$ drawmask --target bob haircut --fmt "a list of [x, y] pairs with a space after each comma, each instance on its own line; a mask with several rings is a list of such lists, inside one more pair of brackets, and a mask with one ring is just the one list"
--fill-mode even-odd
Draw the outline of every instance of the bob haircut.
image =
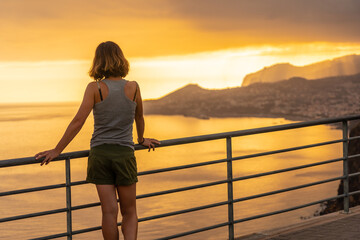
[[119, 76], [124, 77], [128, 74], [129, 70], [129, 63], [126, 59], [120, 47], [115, 43], [111, 41], [106, 41], [108, 42], [103, 42], [96, 48], [95, 55], [92, 66], [90, 69], [89, 74], [95, 81], [99, 81], [105, 78], [111, 77], [117, 77]]

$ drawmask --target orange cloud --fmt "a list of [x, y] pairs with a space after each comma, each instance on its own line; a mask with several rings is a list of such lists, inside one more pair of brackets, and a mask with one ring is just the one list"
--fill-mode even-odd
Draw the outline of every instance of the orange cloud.
[[209, 0], [205, 1], [193, 0], [171, 0], [167, 1], [159, 0], [139, 0], [135, 1], [127, 0], [120, 1], [104, 0], [51, 1], [41, 0], [14, 0], [0, 2], [0, 61], [91, 59], [95, 48], [101, 41], [112, 40], [118, 42], [128, 57], [145, 57], [191, 53], [216, 50], [254, 45], [314, 42], [344, 42], [360, 43], [360, 33], [357, 26], [360, 21], [359, 9], [360, 3], [356, 1], [344, 0], [329, 0], [324, 5], [323, 1], [295, 0], [282, 1], [278, 0], [261, 0], [247, 1], [229, 0], [225, 2], [220, 0]]

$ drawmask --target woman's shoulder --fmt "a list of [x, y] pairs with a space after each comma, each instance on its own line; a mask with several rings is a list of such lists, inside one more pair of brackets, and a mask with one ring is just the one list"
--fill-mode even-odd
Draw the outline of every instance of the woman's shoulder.
[[[97, 92], [99, 87], [98, 87], [98, 83], [95, 81], [91, 81], [93, 82], [90, 82], [87, 84], [86, 91], [90, 93], [95, 94], [95, 92]], [[99, 86], [101, 86], [101, 84], [104, 84], [102, 83], [101, 82], [100, 80], [100, 84]], [[100, 88], [103, 89], [103, 87]]]
[[98, 88], [97, 83], [96, 81], [91, 81], [93, 82], [89, 82], [87, 86], [88, 89], [90, 90], [94, 90]]
[[135, 86], [139, 84], [134, 80], [127, 80], [127, 83], [133, 86]]
[[134, 90], [138, 87], [138, 83], [135, 81], [127, 80], [127, 84], [126, 82], [127, 87]]

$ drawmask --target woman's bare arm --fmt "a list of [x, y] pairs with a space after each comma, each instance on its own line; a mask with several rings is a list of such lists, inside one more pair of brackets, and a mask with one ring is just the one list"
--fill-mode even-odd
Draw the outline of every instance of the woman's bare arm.
[[144, 138], [145, 123], [143, 113], [143, 108], [142, 99], [140, 91], [140, 89], [137, 83], [135, 81], [137, 89], [136, 98], [135, 100], [137, 104], [135, 114], [135, 119], [137, 131], [138, 138], [138, 142], [142, 144], [141, 145], [149, 147], [149, 152], [151, 148], [155, 151], [155, 144], [160, 144], [160, 141], [150, 138]]
[[94, 83], [89, 83], [85, 91], [82, 103], [81, 104], [77, 113], [68, 126], [64, 134], [54, 149], [40, 152], [35, 155], [36, 159], [44, 157], [44, 159], [40, 165], [47, 164], [59, 155], [78, 133], [81, 129], [85, 122], [94, 105]]
[[140, 89], [137, 83], [136, 84], [136, 88], [137, 88], [135, 101], [137, 105], [136, 104], [135, 117], [135, 121], [137, 130], [138, 140], [140, 143], [143, 139], [143, 136], [145, 128], [145, 124], [143, 114], [143, 107], [141, 94]]

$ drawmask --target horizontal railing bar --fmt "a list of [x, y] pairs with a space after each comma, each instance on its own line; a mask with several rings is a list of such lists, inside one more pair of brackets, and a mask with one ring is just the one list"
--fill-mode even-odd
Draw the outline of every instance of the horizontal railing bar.
[[33, 192], [47, 190], [61, 188], [66, 186], [66, 184], [64, 182], [63, 184], [59, 184], [44, 186], [32, 188], [23, 189], [15, 190], [11, 191], [3, 192], [0, 193], [0, 197], [5, 196], [19, 194]]
[[[266, 152], [261, 153], [253, 154], [237, 157], [233, 157], [232, 159], [233, 161], [247, 158], [251, 158], [279, 153], [303, 149], [320, 146], [326, 145], [343, 142], [344, 140], [340, 139], [339, 140], [335, 140], [324, 142], [313, 144], [296, 147]], [[215, 160], [204, 162], [198, 163], [179, 166], [172, 167], [160, 169], [146, 171], [140, 172], [138, 174], [139, 176], [144, 175], [152, 174], [156, 173], [165, 172], [184, 169], [214, 164], [222, 163], [227, 161], [227, 159], [218, 159], [220, 160]]]
[[352, 195], [359, 194], [360, 192], [360, 190], [355, 191], [351, 192], [347, 195], [351, 196]]
[[[81, 181], [72, 182], [71, 185], [71, 186], [75, 186], [87, 184], [89, 183], [84, 180]], [[214, 162], [216, 161], [221, 161], [222, 163], [222, 160], [216, 160], [212, 161], [210, 161], [214, 163], [209, 163], [212, 164], [221, 163], [219, 162]], [[145, 174], [140, 174], [144, 172], [139, 172], [138, 176], [139, 175], [143, 175]]]
[[[26, 189], [17, 190], [5, 192], [0, 193], [0, 196], [14, 195], [17, 194], [32, 192], [46, 190], [60, 188], [67, 186], [64, 184], [55, 184], [57, 185], [52, 185], [39, 187]], [[207, 163], [212, 164], [221, 163], [226, 161], [226, 159], [221, 159], [219, 160], [210, 161], [203, 163], [205, 164]], [[71, 186], [83, 185], [88, 183], [85, 181], [78, 181], [77, 182], [73, 182], [72, 181]], [[353, 155], [347, 157], [350, 158], [360, 157], [360, 154], [356, 154], [358, 155]], [[359, 173], [354, 175], [350, 174], [349, 173], [349, 177], [356, 176], [360, 174], [360, 171]], [[190, 165], [186, 165], [182, 166], [177, 166], [186, 168]], [[147, 173], [143, 172], [142, 172], [138, 174], [140, 175], [144, 175]], [[237, 160], [239, 159], [233, 158], [233, 160]], [[163, 170], [167, 170], [165, 169], [160, 169]]]
[[[72, 231], [72, 235], [80, 234], [93, 231], [101, 230], [103, 228], [100, 226], [95, 226], [97, 227], [92, 227], [78, 230], [74, 231]], [[118, 226], [122, 226], [120, 225], [123, 223], [119, 222], [117, 224]]]
[[[37, 159], [34, 157], [27, 157], [23, 158], [19, 158], [3, 160], [0, 161], [0, 168], [7, 167], [18, 166], [22, 165], [35, 164], [40, 164], [42, 161], [42, 159]], [[83, 150], [81, 151], [77, 151], [64, 153], [60, 154], [57, 158], [53, 159], [52, 162], [58, 161], [65, 160], [68, 158], [72, 159], [79, 158], [88, 157], [89, 153], [89, 150]]]
[[356, 154], [352, 155], [350, 155], [346, 158], [350, 159], [360, 157], [360, 154]]
[[192, 208], [181, 210], [170, 212], [162, 214], [155, 215], [138, 219], [138, 223], [139, 222], [147, 221], [152, 220], [167, 217], [181, 214], [186, 213], [197, 211], [210, 208], [216, 207], [228, 204], [228, 201], [225, 201], [221, 202], [210, 204]]
[[[265, 152], [253, 154], [241, 156], [232, 158], [233, 161], [238, 160], [257, 157], [262, 156], [270, 155], [278, 153], [282, 153], [292, 151], [309, 148], [326, 145], [342, 142], [345, 141], [342, 139], [338, 139], [340, 140], [335, 140], [319, 143], [284, 149], [277, 150]], [[199, 163], [192, 164], [173, 167], [161, 169], [139, 172], [138, 175], [144, 175], [157, 173], [170, 171], [183, 169], [195, 167], [208, 165], [220, 163], [225, 162], [228, 160], [226, 159], [219, 159], [221, 160], [216, 160]], [[83, 157], [87, 157], [86, 152], [88, 152], [88, 150], [85, 151], [75, 152], [72, 153], [81, 153], [79, 154], [75, 154], [72, 156]], [[0, 161], [0, 167], [1, 169], [3, 163], [4, 166], [7, 163], [5, 161], [10, 161], [8, 160], [7, 160]], [[66, 159], [67, 155], [66, 156], [58, 159], [56, 160], [58, 161]], [[14, 166], [12, 165], [8, 165], [2, 167]], [[87, 183], [85, 181], [78, 185]], [[35, 161], [40, 162], [40, 159]], [[29, 158], [25, 158], [23, 159], [27, 159]], [[17, 159], [12, 159], [15, 160]], [[71, 184], [74, 185], [76, 184]]]
[[[223, 180], [219, 181], [202, 184], [194, 185], [186, 187], [179, 188], [162, 191], [152, 193], [144, 194], [136, 196], [137, 199], [147, 198], [149, 197], [158, 196], [166, 194], [179, 192], [189, 190], [195, 189], [212, 186], [226, 183], [229, 181], [227, 180]], [[70, 209], [75, 210], [76, 210], [93, 207], [100, 206], [100, 202], [95, 202], [97, 203], [93, 203], [75, 206]]]
[[288, 188], [272, 191], [259, 194], [245, 197], [240, 198], [236, 199], [233, 200], [234, 203], [237, 202], [249, 200], [258, 198], [266, 196], [274, 195], [280, 193], [286, 192], [299, 189], [308, 187], [321, 184], [330, 182], [343, 179], [346, 177], [344, 176], [339, 176], [341, 177], [337, 177], [320, 181], [310, 183], [296, 186]]
[[324, 199], [317, 201], [311, 202], [306, 204], [300, 205], [293, 207], [276, 211], [268, 213], [257, 215], [254, 216], [241, 219], [235, 220], [234, 223], [238, 223], [256, 219], [274, 215], [278, 214], [295, 210], [318, 204], [321, 203], [331, 200], [341, 198], [345, 196], [345, 194], [344, 194]]
[[[235, 137], [251, 135], [285, 130], [289, 130], [293, 129], [313, 126], [325, 124], [339, 123], [343, 121], [348, 121], [353, 120], [360, 119], [360, 115], [353, 115], [355, 116], [350, 116], [331, 118], [308, 121], [274, 126], [251, 129], [213, 134], [195, 136], [191, 137], [182, 138], [166, 140], [161, 141], [161, 145], [156, 147], [162, 147], [179, 145], [200, 142], [213, 140], [222, 139], [229, 137]], [[0, 168], [14, 166], [30, 164], [39, 163], [43, 160], [41, 159], [36, 160], [35, 157], [28, 157], [24, 158], [20, 158], [4, 160], [0, 161]], [[87, 157], [89, 153], [89, 150], [84, 150], [82, 151], [70, 152], [61, 154], [56, 158], [52, 161], [64, 160], [68, 158], [78, 158]], [[136, 150], [146, 149], [148, 148], [138, 144], [134, 146]]]
[[[238, 178], [234, 178], [233, 181], [237, 181], [252, 178], [258, 176], [263, 176], [282, 172], [299, 169], [307, 167], [310, 167], [333, 162], [343, 160], [342, 158], [338, 159], [335, 159], [318, 163], [311, 164], [299, 166], [291, 168], [273, 171], [265, 173], [257, 174]], [[6, 218], [0, 219], [0, 222], [12, 221], [15, 220], [33, 217], [51, 214], [57, 213], [65, 211], [65, 209], [58, 209], [61, 211], [55, 210], [49, 211], [36, 213], [17, 216]], [[90, 204], [82, 205], [71, 208], [74, 210], [90, 207], [97, 206], [101, 205], [98, 203], [92, 203]], [[225, 183], [227, 181], [219, 181], [217, 184]], [[143, 196], [139, 198], [142, 198], [147, 196]], [[166, 191], [163, 191], [164, 195]], [[175, 191], [173, 190], [167, 190], [170, 191]], [[210, 183], [209, 187], [212, 184]], [[191, 188], [191, 186], [189, 187], [186, 188]], [[154, 196], [156, 195], [150, 194]], [[201, 186], [204, 187], [206, 186]]]
[[[320, 181], [293, 187], [279, 190], [260, 194], [246, 197], [233, 200], [235, 201], [233, 202], [238, 202], [252, 199], [261, 197], [275, 194], [289, 191], [307, 187], [310, 186], [324, 183], [342, 179], [344, 176], [340, 177], [338, 177]], [[217, 185], [222, 184], [228, 182], [227, 180], [222, 180], [220, 181], [213, 182], [202, 184], [196, 185], [180, 188], [162, 191], [146, 194], [138, 195], [137, 198], [138, 199], [161, 195], [165, 194], [172, 193], [189, 190], [205, 187]], [[76, 210], [93, 207], [100, 206], [100, 202], [95, 202], [97, 203], [93, 203], [75, 206], [72, 207], [71, 210]], [[349, 174], [349, 177], [360, 175], [360, 171], [359, 173], [353, 174]]]
[[[326, 145], [343, 142], [344, 140], [342, 139], [338, 139], [340, 140], [335, 140], [324, 142], [313, 144], [296, 147], [277, 150], [273, 151], [265, 152], [254, 154], [246, 155], [232, 158], [233, 161], [238, 160], [249, 158], [252, 158], [261, 156], [270, 155], [278, 153], [282, 153], [297, 150], [303, 149], [320, 146]], [[144, 175], [162, 172], [164, 172], [183, 169], [195, 167], [208, 165], [213, 164], [222, 163], [227, 161], [227, 159], [219, 159], [221, 160], [216, 160], [205, 162], [192, 164], [173, 167], [154, 170], [152, 170], [141, 172], [137, 175]]]
[[46, 236], [42, 237], [29, 239], [30, 240], [42, 240], [53, 239], [63, 237], [69, 236], [68, 235], [67, 231], [66, 233], [62, 233], [51, 235]]
[[[201, 184], [185, 187], [168, 190], [151, 193], [139, 195], [138, 194], [137, 199], [145, 198], [154, 196], [158, 196], [166, 194], [171, 193], [179, 192], [189, 190], [201, 188], [211, 186], [222, 184], [228, 182], [228, 180], [222, 180], [218, 181], [208, 183], [202, 184]], [[76, 210], [86, 208], [98, 206], [101, 204], [98, 201], [97, 203], [93, 203], [76, 206], [72, 207], [72, 210]], [[80, 181], [76, 184], [72, 183], [71, 185], [78, 185], [88, 183], [85, 181]]]
[[197, 163], [185, 165], [178, 166], [166, 168], [159, 169], [146, 171], [140, 172], [138, 174], [139, 176], [143, 175], [147, 175], [157, 173], [166, 172], [171, 171], [184, 169], [196, 167], [208, 165], [222, 163], [227, 162], [227, 159], [218, 159], [220, 160], [215, 160], [204, 162]]
[[348, 173], [348, 177], [354, 177], [360, 175], [360, 172], [355, 173], [349, 174]]
[[[100, 226], [96, 226], [98, 227], [93, 227], [77, 230], [71, 232], [72, 235], [80, 234], [89, 232], [94, 231], [100, 230], [103, 228]], [[57, 238], [66, 236], [69, 234], [67, 233], [63, 233], [59, 234], [51, 235], [39, 238], [31, 239], [32, 240], [41, 240]], [[121, 225], [121, 222], [117, 224], [120, 225]]]
[[[171, 239], [196, 233], [204, 231], [209, 230], [228, 225], [229, 223], [227, 222], [225, 223], [217, 224], [215, 225], [186, 232], [173, 235], [163, 238], [158, 238], [161, 239]], [[318, 201], [295, 207], [294, 206], [295, 209], [291, 208], [277, 211], [269, 213], [267, 214], [276, 215], [274, 214], [284, 213], [278, 211], [284, 211], [285, 212], [317, 204], [326, 201], [334, 199], [343, 197], [344, 195], [345, 194], [341, 195], [323, 200]], [[94, 227], [73, 231], [72, 233], [73, 235], [94, 231], [101, 230], [101, 226], [96, 226], [98, 227]], [[37, 240], [50, 239], [67, 236], [67, 233], [64, 233], [60, 234], [52, 235], [48, 236], [39, 238], [31, 239], [33, 240]], [[234, 221], [234, 223], [236, 223], [255, 219], [255, 217], [264, 215], [265, 214], [260, 214], [262, 215], [258, 215], [248, 218], [246, 218]], [[352, 195], [360, 193], [360, 190], [353, 192], [349, 193], [349, 195]], [[338, 179], [333, 179], [334, 180], [338, 180], [344, 177], [338, 177]], [[238, 202], [239, 198], [233, 201], [235, 202], [233, 203]], [[270, 216], [271, 215], [266, 215], [262, 217]], [[326, 180], [322, 181], [318, 181], [321, 182], [328, 181]], [[148, 221], [143, 219], [140, 221]], [[121, 226], [121, 222], [117, 224]], [[332, 179], [328, 179], [329, 181], [332, 180]], [[148, 219], [151, 220], [153, 219]]]
[[[236, 137], [250, 135], [287, 130], [295, 129], [300, 128], [320, 125], [327, 124], [339, 123], [343, 121], [348, 121], [353, 120], [360, 119], [360, 115], [352, 115], [354, 116], [349, 116], [323, 119], [314, 120], [303, 122], [293, 123], [274, 126], [243, 130], [213, 134], [182, 138], [161, 141], [161, 145], [157, 147], [163, 147], [177, 145], [206, 141], [213, 140], [221, 139], [229, 137]], [[139, 146], [135, 149], [145, 149], [147, 147]]]
[[87, 184], [89, 183], [84, 180], [80, 180], [82, 181], [77, 181], [71, 182], [70, 186], [71, 185], [72, 186], [76, 186], [86, 184]]
[[62, 209], [58, 209], [46, 211], [34, 213], [21, 215], [14, 216], [0, 219], [0, 223], [5, 222], [6, 222], [23, 219], [35, 217], [41, 216], [54, 214], [59, 213], [65, 212], [68, 210], [65, 208], [60, 208]]
[[321, 146], [326, 145], [343, 142], [345, 140], [340, 139], [339, 140], [335, 140], [324, 142], [313, 144], [306, 145], [295, 147], [288, 148], [264, 152], [253, 154], [246, 155], [235, 157], [232, 158], [233, 161], [245, 159], [249, 158], [253, 158], [262, 156], [271, 155], [279, 153], [283, 153], [292, 151], [304, 149]]
[[[168, 193], [177, 192], [193, 189], [209, 186], [225, 183], [228, 180], [224, 180], [222, 181], [221, 181], [205, 184], [196, 185], [188, 187], [175, 189], [171, 190], [163, 191], [160, 192], [147, 194], [149, 196], [141, 195], [140, 195], [136, 198], [142, 198], [154, 196], [161, 195]], [[32, 192], [52, 189], [61, 188], [66, 186], [66, 184], [55, 184], [57, 185], [52, 185], [33, 188], [17, 190], [5, 192], [0, 193], [0, 196], [14, 195], [17, 194]], [[71, 186], [75, 186], [84, 184], [88, 184], [87, 183], [86, 181], [76, 181], [78, 182], [73, 182], [72, 181]], [[349, 174], [349, 177], [360, 175], [360, 172], [358, 173]], [[88, 207], [98, 206], [98, 204], [94, 205], [92, 204], [87, 204], [89, 205]], [[78, 209], [81, 209], [84, 207], [82, 207]], [[87, 205], [83, 205], [81, 206], [85, 206]], [[73, 209], [73, 210], [77, 210], [77, 209]]]
[[263, 173], [256, 174], [244, 176], [242, 177], [233, 178], [233, 181], [238, 181], [248, 179], [265, 176], [274, 174], [286, 172], [294, 170], [302, 169], [325, 164], [332, 163], [344, 160], [344, 158], [336, 158], [338, 159], [334, 159], [320, 162], [310, 164], [302, 165], [294, 167], [283, 169], [276, 170]]
[[[290, 208], [272, 212], [264, 214], [254, 216], [234, 221], [234, 223], [237, 223], [252, 220], [258, 218], [274, 215], [294, 210], [306, 207], [320, 203], [330, 200], [340, 198], [346, 196], [343, 194], [338, 196], [325, 199], [305, 204]], [[218, 224], [215, 225], [186, 232], [173, 235], [163, 238], [158, 239], [171, 239], [192, 234], [225, 226], [229, 224], [228, 222], [224, 223]], [[179, 214], [180, 210], [175, 212], [169, 213], [164, 216], [166, 214], [157, 215], [150, 217], [139, 219], [139, 222], [144, 221], [153, 220], [153, 219], [165, 217], [174, 215]], [[74, 235], [84, 233], [92, 231], [101, 230], [101, 226], [96, 226], [98, 227], [94, 227], [78, 230], [71, 233]], [[48, 239], [66, 236], [68, 234], [63, 232], [62, 234], [52, 235], [46, 237], [40, 238], [36, 238], [36, 240], [44, 239]], [[360, 189], [359, 191], [349, 193], [349, 195], [352, 195], [360, 193]], [[225, 205], [227, 202], [221, 203], [216, 203], [217, 206]], [[204, 209], [202, 205], [202, 209], [196, 209], [198, 210]], [[196, 208], [194, 208], [186, 210], [192, 210]], [[117, 224], [121, 226], [121, 222]], [[235, 199], [234, 202], [238, 202]], [[210, 205], [216, 205], [212, 204]], [[213, 206], [211, 207], [217, 207]], [[341, 178], [343, 177], [338, 177]]]
[[[171, 239], [175, 238], [192, 234], [200, 232], [217, 228], [221, 227], [226, 226], [230, 223], [226, 222], [224, 223], [218, 224], [202, 228], [174, 235], [159, 239]], [[100, 226], [96, 226], [98, 227], [94, 227], [77, 230], [72, 232], [72, 235], [75, 235], [89, 232], [94, 231], [101, 230], [102, 227]], [[30, 239], [33, 240], [41, 240], [57, 238], [67, 236], [67, 233], [60, 233], [62, 234], [58, 234], [46, 236], [45, 237]], [[120, 226], [121, 225], [121, 221], [117, 224]]]
[[350, 141], [352, 140], [359, 139], [360, 137], [360, 136], [356, 136], [352, 137], [348, 137], [349, 142]]
[[71, 207], [71, 209], [72, 211], [77, 210], [88, 208], [99, 206], [102, 204], [99, 202], [94, 202], [96, 203], [91, 203], [87, 204], [79, 205]]
[[[92, 227], [78, 230], [74, 231], [72, 231], [72, 235], [74, 235], [88, 232], [100, 230], [103, 228], [100, 226], [96, 226], [98, 227]], [[119, 223], [118, 225], [120, 225]]]
[[152, 193], [144, 194], [137, 196], [137, 199], [145, 198], [149, 197], [158, 196], [166, 194], [173, 193], [190, 190], [202, 188], [216, 185], [223, 184], [228, 182], [228, 180], [222, 180], [218, 181], [202, 184], [195, 185], [179, 188], [167, 190], [156, 192]]
[[[297, 150], [302, 149], [319, 146], [343, 142], [342, 138], [341, 140], [336, 140], [319, 143], [297, 147], [284, 149], [260, 153], [241, 156], [232, 158], [233, 161], [247, 158], [251, 158], [261, 156], [270, 155], [272, 154], [285, 152]], [[160, 169], [146, 171], [140, 172], [139, 171], [138, 176], [152, 174], [156, 173], [165, 172], [190, 168], [208, 165], [222, 163], [227, 161], [227, 159], [218, 159], [220, 160], [215, 160], [204, 162], [192, 164], [178, 166]], [[73, 185], [77, 185], [84, 184], [87, 182], [85, 181], [81, 181], [76, 184], [71, 184]]]
[[[323, 164], [330, 163], [343, 160], [343, 158], [339, 158], [341, 159], [335, 159], [317, 163], [299, 166], [291, 168], [284, 169], [263, 173], [252, 175], [236, 178], [233, 179], [233, 181], [237, 181], [256, 177], [269, 175], [272, 174], [284, 172], [309, 167], [315, 166]], [[50, 214], [57, 213], [59, 212], [52, 212], [46, 211], [48, 212], [43, 212], [24, 215], [17, 216], [6, 218], [0, 219], [0, 222], [10, 221], [15, 220], [32, 217], [40, 216]], [[90, 204], [82, 205], [71, 208], [74, 210], [76, 210], [89, 207], [99, 206], [99, 203], [92, 203]], [[227, 182], [228, 181], [220, 181], [213, 184], [219, 184]], [[165, 194], [166, 190], [165, 192], [164, 190], [162, 194]], [[207, 186], [206, 185], [206, 184], [202, 186], [203, 187]], [[175, 190], [168, 190], [170, 192]], [[141, 197], [139, 198], [144, 198], [145, 196]], [[210, 183], [209, 187], [212, 184]], [[191, 186], [189, 187], [186, 188], [191, 188]]]
[[[177, 215], [190, 212], [201, 210], [209, 208], [216, 207], [228, 204], [228, 201], [223, 201], [225, 202], [220, 202], [212, 204], [205, 205], [197, 207], [181, 210], [167, 213], [156, 215], [151, 216], [147, 217], [139, 218], [138, 221], [139, 222], [147, 221], [162, 218]], [[72, 232], [73, 235], [86, 232], [95, 231], [101, 229], [101, 227], [91, 227], [93, 228], [89, 228], [75, 231]], [[121, 226], [121, 222], [117, 224]]]
[[177, 234], [161, 238], [156, 239], [158, 240], [161, 240], [172, 239], [176, 238], [193, 234], [209, 230], [215, 229], [221, 227], [223, 227], [229, 225], [229, 222], [226, 222], [222, 223], [206, 227], [205, 227], [198, 229], [190, 231]]

